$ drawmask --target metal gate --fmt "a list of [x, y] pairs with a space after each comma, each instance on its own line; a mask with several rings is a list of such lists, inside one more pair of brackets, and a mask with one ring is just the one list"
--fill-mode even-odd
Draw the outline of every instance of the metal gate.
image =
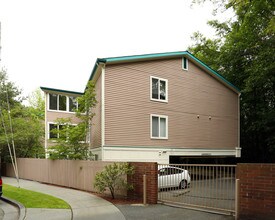
[[198, 165], [168, 164], [158, 164], [158, 201], [166, 204], [180, 206], [187, 208], [189, 208], [224, 214], [229, 214], [233, 215], [235, 211], [235, 175], [236, 165]]

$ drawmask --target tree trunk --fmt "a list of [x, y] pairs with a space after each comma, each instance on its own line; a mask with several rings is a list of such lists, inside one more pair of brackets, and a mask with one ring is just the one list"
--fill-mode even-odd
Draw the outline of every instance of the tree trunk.
[[110, 188], [111, 196], [112, 194], [112, 199], [114, 199], [115, 198], [114, 193], [114, 189], [112, 188]]

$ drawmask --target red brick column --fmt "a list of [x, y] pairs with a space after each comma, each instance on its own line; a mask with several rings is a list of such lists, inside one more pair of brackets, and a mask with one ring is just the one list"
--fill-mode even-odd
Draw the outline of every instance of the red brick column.
[[143, 177], [144, 173], [146, 175], [147, 193], [147, 203], [150, 204], [155, 204], [157, 203], [158, 195], [158, 186], [157, 173], [158, 167], [157, 163], [151, 162], [130, 162], [131, 165], [134, 166], [134, 171], [135, 171], [134, 175], [130, 176], [128, 176], [128, 183], [133, 184], [134, 188], [134, 190], [129, 191], [128, 194], [128, 198], [137, 199], [143, 199]]
[[237, 179], [240, 179], [240, 210], [239, 219], [260, 219], [271, 220], [275, 219], [275, 164], [237, 164]]

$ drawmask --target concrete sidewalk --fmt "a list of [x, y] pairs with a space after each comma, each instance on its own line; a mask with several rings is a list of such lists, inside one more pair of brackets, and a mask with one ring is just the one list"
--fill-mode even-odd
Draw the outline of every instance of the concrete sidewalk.
[[19, 219], [20, 215], [18, 207], [15, 206], [11, 204], [4, 199], [1, 199], [4, 197], [1, 197], [0, 200], [0, 219], [3, 220], [15, 219]]
[[[80, 220], [91, 219], [104, 220], [108, 219], [117, 220], [125, 220], [125, 218], [118, 208], [111, 203], [103, 199], [91, 194], [84, 192], [72, 189], [43, 184], [33, 181], [24, 180], [20, 179], [20, 187], [26, 189], [43, 193], [51, 195], [62, 199], [68, 203], [71, 207], [71, 210], [65, 209], [34, 209], [26, 208], [26, 219], [30, 220], [35, 219], [43, 220], [54, 219], [69, 219]], [[15, 178], [2, 177], [4, 183], [15, 186], [17, 186], [17, 182]]]

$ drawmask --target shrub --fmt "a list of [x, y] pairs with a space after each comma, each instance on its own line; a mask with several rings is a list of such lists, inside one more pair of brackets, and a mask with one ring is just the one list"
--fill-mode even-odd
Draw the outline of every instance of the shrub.
[[131, 184], [127, 183], [127, 181], [125, 177], [127, 175], [133, 175], [134, 171], [134, 168], [128, 163], [113, 163], [115, 164], [107, 165], [105, 166], [103, 171], [102, 172], [98, 172], [95, 177], [94, 187], [101, 193], [109, 189], [111, 193], [113, 199], [115, 198], [115, 194], [116, 190], [123, 189], [131, 190], [133, 187]]

